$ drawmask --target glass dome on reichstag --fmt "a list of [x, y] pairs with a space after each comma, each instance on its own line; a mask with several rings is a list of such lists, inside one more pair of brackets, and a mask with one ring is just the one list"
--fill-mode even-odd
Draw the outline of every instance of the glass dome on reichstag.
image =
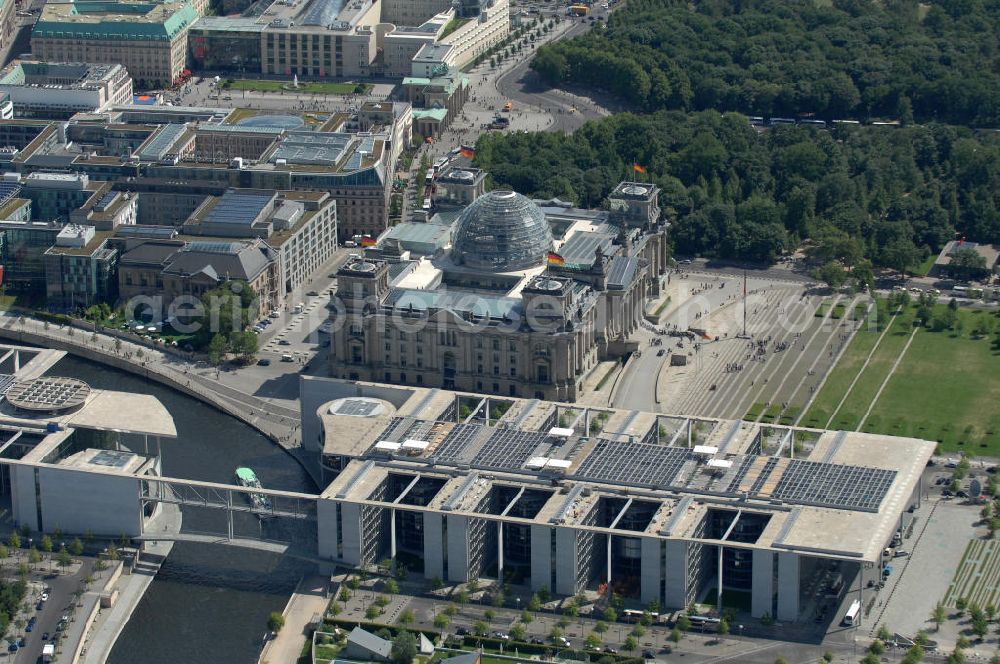
[[452, 254], [455, 262], [477, 269], [502, 272], [516, 271], [536, 266], [544, 262], [553, 245], [553, 238], [543, 212], [527, 197], [511, 191], [496, 190], [485, 194], [477, 199], [464, 210], [458, 219]]

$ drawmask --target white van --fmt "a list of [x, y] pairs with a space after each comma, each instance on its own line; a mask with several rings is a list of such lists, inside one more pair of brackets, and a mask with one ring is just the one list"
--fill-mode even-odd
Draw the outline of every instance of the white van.
[[281, 355], [281, 361], [284, 362], [293, 362], [294, 360], [293, 356], [289, 353], [285, 353]]

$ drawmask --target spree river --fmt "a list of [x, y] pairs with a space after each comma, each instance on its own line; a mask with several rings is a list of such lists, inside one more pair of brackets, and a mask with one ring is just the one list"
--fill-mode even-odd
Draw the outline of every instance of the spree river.
[[[108, 660], [112, 664], [175, 664], [179, 662], [221, 662], [237, 664], [257, 662], [269, 612], [282, 610], [302, 574], [310, 570], [308, 563], [264, 552], [221, 545], [178, 542], [128, 622]], [[174, 417], [178, 438], [161, 442], [163, 475], [181, 478], [232, 483], [237, 465], [251, 466], [266, 488], [314, 493], [317, 488], [299, 464], [258, 432], [204, 404], [151, 381], [67, 355], [50, 373], [79, 378], [96, 388], [150, 394], [158, 398]], [[315, 538], [310, 526], [276, 519], [262, 524], [254, 517], [245, 513], [237, 524], [238, 533], [251, 534], [258, 532], [272, 539]], [[184, 531], [226, 533], [224, 512], [184, 509]]]

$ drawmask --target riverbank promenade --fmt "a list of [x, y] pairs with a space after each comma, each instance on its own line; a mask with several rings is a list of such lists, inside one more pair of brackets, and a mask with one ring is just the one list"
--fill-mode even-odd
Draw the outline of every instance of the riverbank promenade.
[[[296, 401], [284, 400], [286, 404], [278, 404], [250, 393], [259, 389], [250, 376], [242, 375], [232, 377], [201, 362], [192, 362], [172, 353], [144, 346], [97, 331], [88, 331], [73, 327], [51, 324], [14, 312], [4, 312], [0, 319], [0, 336], [19, 342], [57, 349], [155, 380], [209, 404], [243, 421], [286, 449], [292, 450], [299, 446], [299, 412]], [[239, 383], [242, 389], [226, 384], [228, 380]]]

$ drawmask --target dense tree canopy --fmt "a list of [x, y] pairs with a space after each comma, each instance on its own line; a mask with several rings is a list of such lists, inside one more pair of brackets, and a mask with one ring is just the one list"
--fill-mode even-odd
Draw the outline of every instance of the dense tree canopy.
[[[483, 135], [477, 144], [476, 164], [489, 171], [494, 183], [536, 197], [557, 197], [584, 206], [597, 206], [620, 180], [637, 177], [650, 179], [661, 187], [660, 205], [675, 223], [672, 234], [678, 253], [767, 261], [810, 238], [818, 259], [855, 267], [867, 258], [876, 264], [904, 270], [940, 248], [958, 232], [974, 242], [1000, 242], [1000, 135], [935, 124], [900, 128], [840, 127], [828, 131], [806, 126], [781, 126], [759, 134], [742, 115], [711, 112], [690, 113], [663, 111], [643, 116], [621, 114], [585, 125], [572, 135], [553, 133]], [[646, 167], [647, 175], [638, 177], [630, 168], [634, 161]]]
[[632, 0], [613, 14], [607, 27], [571, 40], [554, 42], [540, 48], [531, 66], [549, 83], [573, 82], [606, 89], [633, 104], [637, 110], [682, 109], [734, 110], [755, 116], [814, 115], [828, 119], [878, 117], [942, 121], [975, 126], [1000, 126], [1000, 3], [995, 0], [944, 0], [927, 4], [912, 0], [846, 0], [789, 2], [785, 0]]

